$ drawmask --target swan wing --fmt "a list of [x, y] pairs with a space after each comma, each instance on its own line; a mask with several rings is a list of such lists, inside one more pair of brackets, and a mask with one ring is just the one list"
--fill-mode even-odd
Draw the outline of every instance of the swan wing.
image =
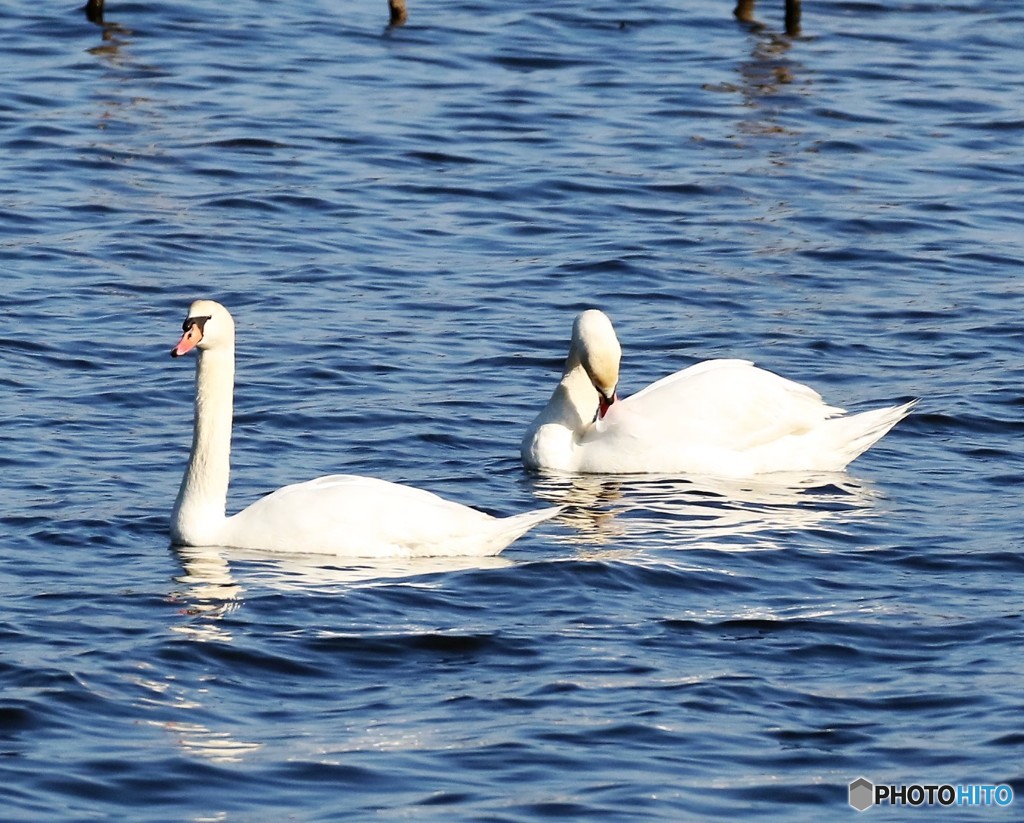
[[373, 478], [351, 475], [331, 475], [277, 489], [227, 520], [222, 545], [277, 551], [320, 553], [358, 557], [400, 557], [454, 555], [494, 555], [534, 525], [555, 515], [558, 509], [546, 509], [506, 518], [497, 518], [422, 489]]
[[[637, 430], [633, 435], [646, 440], [643, 431], [654, 433], [669, 441], [684, 441], [739, 451], [749, 450], [784, 437], [809, 431], [827, 419], [842, 414], [842, 409], [827, 405], [816, 390], [760, 368], [745, 360], [724, 359], [703, 362], [659, 380], [622, 402], [621, 424]], [[618, 422], [611, 415], [607, 416], [609, 427]]]

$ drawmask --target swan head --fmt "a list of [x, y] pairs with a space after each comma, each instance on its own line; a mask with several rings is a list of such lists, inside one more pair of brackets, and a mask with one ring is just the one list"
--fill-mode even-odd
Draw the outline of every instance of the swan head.
[[610, 320], [602, 311], [592, 309], [583, 312], [577, 316], [573, 328], [570, 359], [575, 359], [584, 368], [599, 396], [598, 419], [603, 418], [608, 409], [617, 400], [616, 391], [619, 378], [619, 368], [621, 356], [621, 348]]
[[194, 349], [202, 351], [227, 345], [234, 347], [234, 321], [227, 309], [217, 302], [210, 300], [197, 300], [191, 304], [188, 314], [182, 325], [183, 334], [179, 342], [170, 352], [172, 357], [179, 357]]

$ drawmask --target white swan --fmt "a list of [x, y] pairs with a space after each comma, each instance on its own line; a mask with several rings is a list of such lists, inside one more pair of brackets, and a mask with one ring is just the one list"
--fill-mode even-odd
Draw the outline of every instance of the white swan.
[[496, 554], [535, 525], [557, 514], [559, 507], [541, 509], [501, 519], [419, 489], [365, 477], [346, 475], [327, 476], [276, 490], [231, 517], [226, 516], [234, 377], [234, 322], [229, 312], [219, 303], [201, 299], [191, 304], [180, 341], [170, 352], [175, 358], [197, 349], [194, 431], [191, 452], [171, 517], [170, 532], [175, 545], [216, 546], [271, 551], [369, 557], [484, 556]]
[[621, 401], [616, 395], [621, 349], [609, 318], [598, 310], [587, 310], [576, 318], [563, 376], [547, 404], [528, 429], [521, 444], [522, 460], [527, 467], [581, 473], [654, 473], [744, 477], [775, 472], [812, 471], [816, 472], [841, 471], [907, 415], [916, 401], [848, 416], [842, 409], [825, 404], [815, 390], [759, 368], [747, 361], [729, 359], [704, 361], [662, 379]]

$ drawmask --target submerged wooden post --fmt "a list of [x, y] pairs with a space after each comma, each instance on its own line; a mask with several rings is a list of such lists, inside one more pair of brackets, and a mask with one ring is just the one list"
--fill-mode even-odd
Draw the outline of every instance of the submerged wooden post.
[[103, 24], [104, 4], [104, 0], [87, 0], [84, 9], [87, 19], [91, 22]]
[[[796, 36], [800, 34], [801, 9], [801, 0], [785, 0], [785, 31], [787, 35]], [[756, 0], [738, 0], [734, 9], [734, 16], [743, 23], [754, 23], [754, 9]]]
[[785, 31], [787, 35], [796, 36], [800, 34], [801, 20], [801, 0], [786, 0], [785, 7]]
[[404, 25], [407, 21], [407, 9], [405, 0], [388, 0], [390, 18], [389, 25], [394, 26]]
[[746, 23], [753, 22], [753, 15], [755, 0], [738, 0], [734, 12], [734, 16], [740, 21]]

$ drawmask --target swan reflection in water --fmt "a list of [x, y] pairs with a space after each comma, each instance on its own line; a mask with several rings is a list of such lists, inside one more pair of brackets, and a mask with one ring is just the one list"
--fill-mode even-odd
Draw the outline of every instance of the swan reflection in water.
[[787, 474], [740, 480], [697, 477], [646, 475], [585, 475], [544, 472], [534, 476], [534, 490], [539, 498], [570, 507], [556, 520], [572, 529], [555, 538], [575, 544], [601, 545], [642, 537], [644, 547], [709, 548], [732, 551], [784, 548], [778, 541], [779, 532], [841, 526], [853, 519], [871, 516], [876, 493], [868, 484], [845, 473]]
[[[172, 596], [183, 603], [182, 613], [207, 619], [173, 627], [177, 631], [201, 640], [231, 641], [231, 635], [217, 624], [218, 620], [236, 610], [243, 601], [246, 588], [258, 587], [275, 591], [298, 591], [307, 592], [340, 586], [371, 585], [456, 571], [503, 568], [512, 564], [502, 556], [450, 556], [387, 559], [343, 558], [321, 555], [287, 554], [207, 546], [203, 547], [173, 547], [183, 566], [183, 574], [175, 579], [184, 587]], [[424, 580], [417, 580], [416, 585], [430, 585]]]
[[262, 748], [264, 744], [236, 739], [229, 732], [215, 731], [202, 724], [187, 722], [164, 722], [150, 721], [151, 725], [157, 726], [169, 734], [173, 740], [183, 751], [213, 763], [226, 764], [242, 762], [245, 756]]

